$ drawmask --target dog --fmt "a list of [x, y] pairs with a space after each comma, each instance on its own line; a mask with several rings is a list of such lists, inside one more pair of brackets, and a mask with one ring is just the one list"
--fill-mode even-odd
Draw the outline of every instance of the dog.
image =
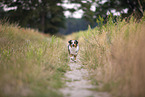
[[70, 60], [74, 61], [75, 63], [76, 61], [76, 59], [79, 49], [78, 41], [76, 40], [69, 40], [68, 43], [69, 43], [68, 48], [68, 52], [70, 56]]

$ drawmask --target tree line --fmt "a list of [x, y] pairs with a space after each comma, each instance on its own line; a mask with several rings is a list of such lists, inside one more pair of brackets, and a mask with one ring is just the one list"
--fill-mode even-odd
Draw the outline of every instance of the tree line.
[[[78, 4], [80, 5], [77, 9], [75, 8], [68, 9], [63, 7], [64, 6], [60, 5], [64, 3], [64, 0], [0, 0], [0, 19], [2, 19], [6, 18], [12, 23], [19, 23], [20, 26], [24, 27], [28, 27], [37, 29], [42, 32], [47, 33], [54, 34], [58, 32], [60, 28], [65, 28], [66, 24], [66, 18], [64, 15], [64, 11], [69, 11], [73, 13], [74, 12], [77, 10], [83, 10], [84, 13], [82, 18], [88, 21], [92, 26], [95, 24], [96, 20], [99, 16], [102, 16], [104, 18], [108, 17], [107, 16], [107, 12], [112, 12], [110, 11], [114, 9], [117, 12], [121, 13], [123, 18], [127, 17], [133, 14], [134, 15], [135, 15], [137, 19], [140, 19], [143, 15], [145, 8], [145, 0], [100, 0], [69, 0], [66, 2], [73, 4]], [[10, 7], [14, 7], [17, 9], [6, 11], [4, 9], [5, 6], [9, 8]], [[129, 11], [126, 13], [124, 13], [123, 9], [127, 9]], [[93, 5], [94, 8], [95, 6], [94, 10], [91, 9]]]

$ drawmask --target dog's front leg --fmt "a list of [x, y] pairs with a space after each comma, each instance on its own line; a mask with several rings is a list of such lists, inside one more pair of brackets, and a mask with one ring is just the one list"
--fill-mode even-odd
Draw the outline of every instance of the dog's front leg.
[[76, 63], [76, 59], [77, 55], [74, 55], [74, 60]]
[[74, 55], [72, 54], [70, 54], [70, 60], [74, 61]]

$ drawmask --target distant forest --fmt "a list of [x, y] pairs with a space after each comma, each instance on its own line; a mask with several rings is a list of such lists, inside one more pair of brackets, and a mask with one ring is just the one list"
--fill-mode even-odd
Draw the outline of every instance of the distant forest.
[[[88, 23], [88, 21], [84, 19], [70, 18], [66, 18], [66, 22], [65, 25], [66, 27], [65, 28], [61, 28], [59, 31], [59, 34], [63, 34], [66, 35], [76, 32], [83, 30], [87, 30], [88, 29], [88, 25], [91, 25], [89, 21]], [[97, 23], [95, 23], [94, 26], [92, 26], [93, 29], [96, 25], [97, 27]]]
[[[94, 25], [94, 24], [99, 17], [103, 17], [104, 21], [108, 16], [108, 13], [118, 13], [121, 15], [121, 19], [133, 16], [139, 21], [142, 17], [144, 13], [145, 7], [145, 0], [103, 0], [106, 1], [100, 0], [0, 0], [0, 20], [4, 20], [6, 19], [11, 23], [15, 23], [20, 24], [18, 25], [22, 27], [38, 29], [40, 32], [53, 35], [59, 33], [67, 34], [81, 30], [86, 30], [89, 24], [91, 25], [96, 26], [96, 24]], [[67, 11], [71, 13], [73, 13], [80, 10], [84, 11], [83, 12], [83, 14], [82, 19], [80, 19], [66, 18], [65, 14], [63, 14]], [[62, 6], [67, 4], [77, 5], [71, 8], [69, 8]], [[11, 10], [6, 10], [6, 9], [10, 9]]]

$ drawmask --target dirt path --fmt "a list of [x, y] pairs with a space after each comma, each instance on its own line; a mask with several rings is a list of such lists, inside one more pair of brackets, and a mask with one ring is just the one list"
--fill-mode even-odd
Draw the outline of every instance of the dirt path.
[[63, 80], [67, 80], [66, 83], [66, 87], [62, 89], [61, 90], [62, 94], [63, 93], [65, 97], [109, 97], [108, 93], [102, 92], [96, 92], [89, 89], [92, 89], [96, 87], [92, 85], [91, 86], [91, 82], [92, 81], [88, 80], [88, 72], [87, 70], [82, 68], [83, 64], [82, 66], [81, 62], [73, 63], [75, 62], [70, 62], [69, 65], [71, 69], [72, 70], [65, 73], [66, 78]]

